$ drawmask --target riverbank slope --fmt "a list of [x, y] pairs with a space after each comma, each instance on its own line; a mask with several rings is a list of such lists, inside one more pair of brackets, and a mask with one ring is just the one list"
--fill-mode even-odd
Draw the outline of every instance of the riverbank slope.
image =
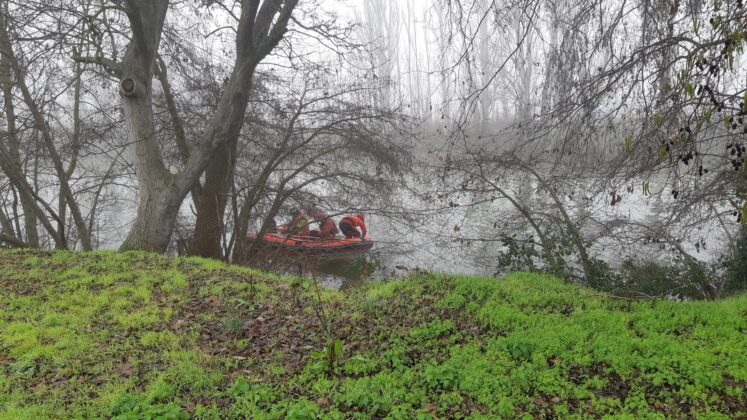
[[631, 301], [615, 299], [591, 290], [570, 286], [548, 276], [518, 273], [500, 279], [425, 275], [339, 292], [320, 290], [309, 280], [281, 278], [204, 259], [171, 259], [148, 253], [1, 251], [0, 266], [0, 418], [120, 417], [125, 418], [311, 418], [390, 417], [394, 418], [531, 417], [622, 414], [634, 419], [650, 415], [728, 417], [747, 415], [747, 296], [712, 302]]

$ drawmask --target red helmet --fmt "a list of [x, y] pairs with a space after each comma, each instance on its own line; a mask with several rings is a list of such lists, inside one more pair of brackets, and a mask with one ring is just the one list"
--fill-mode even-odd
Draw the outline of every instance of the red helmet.
[[356, 216], [362, 220], [365, 220], [365, 217], [363, 213], [358, 213]]

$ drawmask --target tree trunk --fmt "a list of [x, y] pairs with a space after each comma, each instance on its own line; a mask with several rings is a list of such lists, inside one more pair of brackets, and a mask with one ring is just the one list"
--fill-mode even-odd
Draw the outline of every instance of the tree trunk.
[[[270, 50], [256, 51], [248, 50], [243, 58], [246, 62], [233, 76], [227, 86], [221, 103], [229, 103], [232, 108], [215, 136], [225, 139], [214, 151], [205, 171], [205, 183], [202, 187], [197, 200], [197, 217], [190, 254], [210, 258], [223, 259], [222, 238], [225, 232], [224, 221], [227, 199], [233, 180], [238, 140], [243, 123], [246, 109], [248, 105], [252, 79], [257, 64]], [[268, 1], [263, 4], [257, 15], [258, 24], [253, 31], [257, 39], [269, 30], [272, 15], [280, 10], [280, 2], [276, 0], [275, 5]], [[284, 9], [288, 7], [292, 10], [296, 2], [286, 2]]]
[[[10, 65], [6, 62], [7, 58], [3, 53], [2, 64], [3, 69], [2, 80], [2, 86], [8, 134], [7, 138], [8, 150], [10, 157], [18, 168], [22, 167], [20, 156], [20, 146], [15, 122], [16, 118], [13, 103], [13, 98], [12, 89], [10, 81]], [[20, 197], [23, 214], [26, 242], [30, 247], [39, 247], [39, 240], [37, 228], [37, 218], [34, 212], [30, 196], [21, 193]]]
[[183, 198], [176, 194], [171, 175], [163, 164], [155, 135], [155, 125], [152, 112], [152, 85], [149, 69], [142, 72], [135, 70], [130, 77], [125, 77], [121, 82], [127, 131], [131, 142], [135, 144], [136, 154], [135, 164], [139, 188], [138, 212], [132, 228], [121, 247], [122, 250], [137, 249], [158, 252], [162, 252], [166, 250], [181, 202]]
[[141, 190], [137, 216], [127, 237], [120, 250], [142, 250], [156, 252], [164, 252], [168, 246], [181, 203], [184, 197], [177, 194], [171, 187], [153, 185], [145, 186], [141, 183]]
[[122, 98], [127, 131], [130, 142], [135, 145], [135, 166], [139, 187], [138, 213], [132, 227], [120, 249], [125, 250], [133, 249], [160, 252], [166, 251], [181, 201], [174, 188], [175, 181], [163, 163], [157, 138], [152, 108], [152, 78], [155, 68], [155, 61], [168, 5], [168, 0], [157, 0], [150, 2], [130, 0], [125, 4], [132, 31], [132, 39], [123, 58], [121, 67], [120, 94]]
[[216, 150], [205, 172], [205, 182], [201, 190], [198, 201], [196, 222], [190, 254], [210, 258], [221, 259], [223, 255], [221, 244], [221, 239], [224, 232], [224, 218], [228, 194], [233, 178], [238, 140], [238, 135]]
[[[67, 169], [64, 169], [67, 179], [70, 179], [76, 170], [81, 141], [82, 123], [80, 116], [81, 86], [82, 67], [80, 63], [75, 63], [75, 76], [73, 110], [73, 131], [71, 141], [71, 150], [70, 163]], [[68, 204], [65, 194], [60, 194], [58, 204], [58, 213], [60, 217], [60, 221], [58, 224], [58, 231], [64, 233], [66, 230], [66, 211]], [[95, 214], [95, 205], [91, 212], [91, 218], [88, 223], [87, 231], [89, 236], [93, 225], [93, 218]]]

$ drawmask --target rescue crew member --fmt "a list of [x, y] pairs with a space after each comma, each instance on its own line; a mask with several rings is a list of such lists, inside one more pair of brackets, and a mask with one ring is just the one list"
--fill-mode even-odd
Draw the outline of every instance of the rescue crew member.
[[291, 222], [289, 225], [290, 235], [309, 236], [309, 223], [305, 211], [301, 209], [297, 209], [292, 213], [293, 217]]
[[319, 230], [312, 230], [309, 232], [310, 236], [315, 237], [321, 239], [331, 239], [335, 238], [336, 234], [338, 233], [338, 229], [334, 221], [329, 216], [328, 218], [323, 211], [317, 210], [312, 213], [313, 219], [317, 222], [319, 222]]
[[[363, 212], [353, 216], [347, 216], [342, 219], [339, 223], [339, 228], [341, 232], [345, 235], [346, 239], [355, 238], [361, 237], [361, 241], [364, 241], [367, 231], [365, 223], [365, 218]], [[360, 233], [359, 231], [355, 228], [360, 228]]]

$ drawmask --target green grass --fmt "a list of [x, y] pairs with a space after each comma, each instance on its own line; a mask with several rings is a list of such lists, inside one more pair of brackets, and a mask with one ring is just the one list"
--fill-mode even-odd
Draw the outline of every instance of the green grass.
[[322, 292], [324, 310], [331, 315], [334, 334], [342, 343], [342, 353], [330, 371], [325, 354], [326, 338], [316, 310], [316, 294], [308, 280], [277, 277], [198, 258], [172, 259], [145, 253], [2, 251], [0, 259], [0, 419], [65, 418], [415, 418], [662, 418], [666, 417], [723, 418], [747, 417], [747, 296], [714, 302], [627, 301], [614, 299], [591, 290], [573, 287], [547, 276], [518, 273], [499, 279], [424, 275], [343, 292]]

